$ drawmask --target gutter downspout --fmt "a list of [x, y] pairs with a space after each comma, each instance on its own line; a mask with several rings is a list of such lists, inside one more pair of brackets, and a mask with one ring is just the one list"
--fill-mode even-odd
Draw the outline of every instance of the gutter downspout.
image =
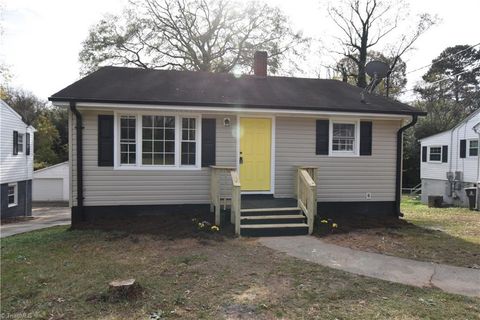
[[[78, 215], [81, 221], [85, 221], [84, 209], [83, 202], [84, 198], [83, 193], [83, 130], [83, 119], [81, 114], [76, 107], [76, 102], [70, 102], [70, 109], [76, 117], [76, 157], [77, 167], [76, 165], [77, 173], [77, 203]], [[72, 209], [72, 226], [75, 220]]]
[[400, 128], [397, 132], [397, 148], [396, 171], [396, 178], [395, 209], [398, 217], [402, 217], [403, 215], [400, 210], [401, 196], [402, 167], [403, 145], [403, 132], [407, 129], [415, 125], [418, 119], [418, 116], [414, 114], [412, 117], [412, 121], [408, 124]]

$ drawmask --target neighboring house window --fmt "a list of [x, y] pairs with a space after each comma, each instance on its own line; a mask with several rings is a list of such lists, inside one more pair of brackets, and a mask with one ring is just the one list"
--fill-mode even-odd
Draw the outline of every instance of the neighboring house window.
[[136, 164], [136, 116], [121, 116], [120, 119], [120, 162], [123, 166], [123, 164]]
[[469, 156], [478, 156], [478, 140], [470, 140], [469, 143]]
[[440, 147], [429, 147], [429, 161], [432, 162], [441, 162], [442, 158], [442, 148]]
[[182, 118], [181, 153], [181, 165], [195, 165], [196, 163], [196, 118]]
[[23, 150], [24, 146], [24, 134], [20, 133], [18, 133], [18, 139], [17, 143], [18, 147], [18, 153], [23, 153], [24, 149]]
[[331, 149], [333, 154], [356, 154], [357, 148], [356, 146], [357, 142], [356, 123], [352, 122], [332, 122], [332, 128]]
[[18, 202], [18, 187], [17, 183], [12, 183], [14, 184], [8, 184], [8, 205], [9, 207], [16, 206]]
[[175, 116], [142, 116], [142, 165], [175, 165]]

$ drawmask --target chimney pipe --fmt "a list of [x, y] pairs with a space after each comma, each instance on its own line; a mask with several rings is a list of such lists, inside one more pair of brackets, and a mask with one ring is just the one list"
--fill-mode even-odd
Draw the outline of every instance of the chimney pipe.
[[268, 76], [267, 75], [267, 52], [265, 51], [256, 51], [254, 55], [254, 75], [264, 77]]

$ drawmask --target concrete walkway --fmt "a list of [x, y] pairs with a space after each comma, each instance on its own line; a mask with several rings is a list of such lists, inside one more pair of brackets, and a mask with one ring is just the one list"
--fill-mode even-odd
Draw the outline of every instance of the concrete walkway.
[[319, 239], [312, 236], [295, 236], [293, 237], [282, 237], [260, 238], [259, 242], [268, 247], [285, 253], [291, 256], [316, 263], [325, 266], [357, 274], [389, 281], [420, 287], [436, 287], [446, 292], [475, 297], [480, 297], [480, 270], [452, 266], [412, 260], [356, 250], [326, 243]]
[[71, 223], [71, 219], [70, 208], [66, 207], [34, 207], [32, 211], [32, 215], [35, 219], [13, 223], [4, 224], [0, 226], [0, 237], [2, 238], [17, 234], [41, 229], [59, 225], [68, 225]]

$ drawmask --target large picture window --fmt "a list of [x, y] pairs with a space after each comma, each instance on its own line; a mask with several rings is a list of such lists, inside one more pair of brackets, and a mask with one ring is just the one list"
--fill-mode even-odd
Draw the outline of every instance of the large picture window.
[[332, 125], [332, 140], [331, 145], [333, 153], [350, 153], [354, 154], [356, 151], [356, 123], [340, 123], [334, 122]]
[[195, 169], [200, 168], [199, 164], [200, 140], [201, 136], [200, 117], [196, 116], [166, 115], [162, 114], [158, 115], [145, 113], [140, 113], [136, 115], [132, 114], [126, 114], [118, 115], [115, 123], [117, 127], [116, 132], [117, 147], [115, 165], [117, 168], [158, 169]]
[[175, 165], [175, 116], [142, 116], [142, 165]]
[[136, 164], [136, 116], [121, 116], [120, 121], [120, 164]]

